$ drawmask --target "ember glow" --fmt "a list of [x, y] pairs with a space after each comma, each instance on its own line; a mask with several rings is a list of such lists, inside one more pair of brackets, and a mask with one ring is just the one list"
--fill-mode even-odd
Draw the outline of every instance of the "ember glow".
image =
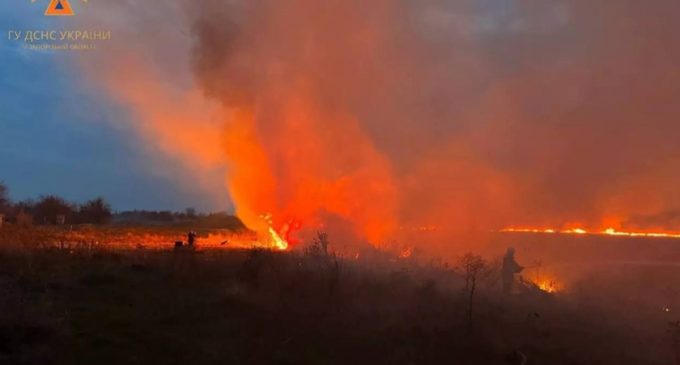
[[537, 287], [543, 291], [550, 293], [554, 293], [559, 291], [560, 290], [559, 286], [555, 280], [544, 279], [534, 283]]
[[412, 248], [410, 247], [406, 247], [400, 252], [399, 257], [403, 259], [411, 257], [412, 253]]

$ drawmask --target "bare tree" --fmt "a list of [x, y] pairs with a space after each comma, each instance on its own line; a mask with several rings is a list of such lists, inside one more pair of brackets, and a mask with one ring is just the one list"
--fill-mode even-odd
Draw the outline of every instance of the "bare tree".
[[469, 331], [472, 327], [473, 311], [474, 297], [477, 281], [486, 269], [487, 265], [486, 261], [481, 256], [470, 253], [465, 254], [458, 260], [457, 269], [464, 275], [466, 282], [465, 289], [464, 289], [468, 296], [467, 317]]
[[7, 213], [11, 207], [11, 203], [9, 199], [8, 189], [6, 185], [4, 183], [0, 182], [0, 214]]

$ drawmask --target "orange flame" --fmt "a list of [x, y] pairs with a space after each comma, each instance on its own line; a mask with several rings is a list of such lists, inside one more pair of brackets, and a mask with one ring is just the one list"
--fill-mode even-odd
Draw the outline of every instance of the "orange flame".
[[271, 226], [267, 228], [270, 235], [275, 248], [279, 250], [286, 250], [289, 246], [287, 241], [281, 238], [281, 237]]
[[299, 241], [291, 235], [293, 232], [301, 228], [301, 222], [294, 220], [287, 221], [278, 232], [274, 227], [271, 214], [268, 213], [260, 216], [267, 226], [267, 232], [273, 248], [279, 250], [285, 250], [289, 248], [291, 244], [295, 244]]
[[514, 233], [537, 233], [560, 234], [598, 235], [617, 236], [640, 237], [667, 238], [680, 238], [680, 233], [674, 232], [651, 232], [629, 231], [620, 231], [610, 227], [603, 230], [587, 230], [583, 228], [571, 228], [559, 230], [560, 229], [546, 228], [528, 228], [509, 227], [499, 230], [499, 232]]
[[559, 291], [560, 289], [559, 284], [554, 280], [547, 279], [543, 279], [539, 281], [533, 283], [541, 290], [550, 293], [554, 293]]

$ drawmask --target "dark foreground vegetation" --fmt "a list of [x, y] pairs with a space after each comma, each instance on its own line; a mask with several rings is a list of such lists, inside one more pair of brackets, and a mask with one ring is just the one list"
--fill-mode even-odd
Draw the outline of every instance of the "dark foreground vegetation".
[[341, 258], [328, 253], [327, 246], [313, 245], [304, 250], [283, 253], [258, 250], [175, 251], [171, 250], [121, 249], [103, 246], [84, 246], [76, 248], [43, 248], [12, 244], [0, 238], [0, 364], [525, 364], [673, 364], [680, 341], [680, 328], [669, 322], [666, 314], [648, 308], [644, 302], [626, 307], [615, 306], [623, 297], [604, 303], [599, 298], [601, 287], [581, 284], [577, 292], [552, 294], [530, 291], [502, 299], [493, 265], [476, 279], [476, 292], [471, 296], [469, 272], [460, 272], [455, 265], [395, 258], [376, 252], [357, 258]]

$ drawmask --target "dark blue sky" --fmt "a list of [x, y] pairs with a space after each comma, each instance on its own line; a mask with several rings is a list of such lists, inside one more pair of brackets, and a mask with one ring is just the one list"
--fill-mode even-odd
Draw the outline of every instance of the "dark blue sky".
[[[214, 202], [204, 193], [173, 178], [172, 162], [160, 156], [153, 156], [153, 164], [164, 164], [162, 173], [151, 168], [150, 158], [130, 127], [132, 117], [121, 106], [115, 105], [100, 92], [84, 84], [69, 60], [73, 52], [24, 50], [21, 43], [9, 41], [7, 35], [8, 30], [59, 29], [62, 19], [42, 16], [45, 4], [25, 2], [0, 9], [0, 26], [3, 36], [0, 46], [0, 179], [7, 184], [14, 200], [35, 198], [43, 194], [57, 194], [74, 201], [81, 201], [102, 195], [116, 209], [183, 209], [191, 206], [203, 210], [215, 210], [225, 205]], [[182, 174], [181, 168], [176, 167], [173, 174]]]

